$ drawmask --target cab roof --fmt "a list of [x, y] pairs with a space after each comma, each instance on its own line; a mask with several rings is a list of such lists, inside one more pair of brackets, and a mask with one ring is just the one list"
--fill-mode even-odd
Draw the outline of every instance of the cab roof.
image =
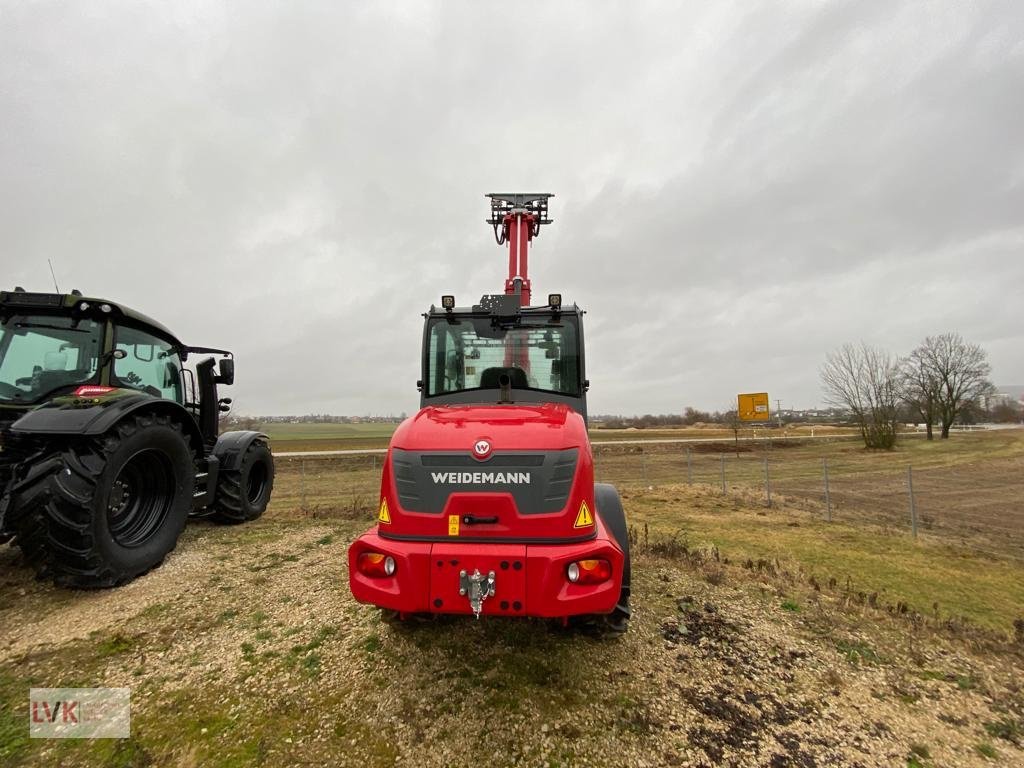
[[[39, 312], [59, 314], [65, 314], [77, 311], [92, 318], [106, 314], [112, 317], [127, 320], [132, 324], [152, 329], [172, 343], [183, 348], [184, 346], [173, 332], [161, 323], [146, 315], [122, 304], [102, 298], [84, 296], [76, 291], [70, 294], [54, 293], [36, 293], [17, 288], [13, 291], [0, 291], [0, 311], [11, 309], [27, 312]], [[111, 308], [108, 312], [104, 312], [103, 306]]]

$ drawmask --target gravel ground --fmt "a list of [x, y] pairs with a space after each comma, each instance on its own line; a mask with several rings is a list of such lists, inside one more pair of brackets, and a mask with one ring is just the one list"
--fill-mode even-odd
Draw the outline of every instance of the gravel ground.
[[[639, 555], [635, 567], [634, 621], [626, 637], [612, 639], [539, 621], [447, 619], [391, 625], [376, 610], [355, 603], [347, 591], [345, 548], [362, 521], [276, 518], [272, 513], [255, 525], [231, 529], [194, 524], [164, 566], [127, 587], [98, 593], [69, 593], [35, 581], [11, 548], [0, 548], [0, 702], [0, 763], [7, 765], [274, 765], [789, 766], [1024, 765], [1024, 664], [1019, 643], [946, 629], [868, 607], [847, 605], [842, 595], [817, 592], [730, 565]], [[133, 688], [133, 739], [119, 743], [28, 741], [27, 690], [30, 686], [113, 685]]]

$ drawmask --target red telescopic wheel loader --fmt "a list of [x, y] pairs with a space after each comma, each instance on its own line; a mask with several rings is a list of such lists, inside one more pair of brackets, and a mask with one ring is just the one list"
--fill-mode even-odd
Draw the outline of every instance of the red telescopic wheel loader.
[[620, 497], [612, 485], [595, 484], [592, 451], [588, 436], [582, 310], [563, 304], [561, 294], [550, 294], [546, 304], [531, 307], [527, 249], [548, 219], [549, 194], [490, 194], [492, 225], [498, 245], [508, 245], [508, 275], [503, 294], [486, 295], [472, 307], [458, 307], [450, 294], [426, 314], [422, 349], [421, 410], [395, 430], [384, 462], [377, 523], [349, 547], [349, 585], [355, 598], [403, 618], [417, 613], [544, 617], [561, 620], [597, 620], [613, 633], [625, 632], [630, 615], [630, 559], [627, 527]]

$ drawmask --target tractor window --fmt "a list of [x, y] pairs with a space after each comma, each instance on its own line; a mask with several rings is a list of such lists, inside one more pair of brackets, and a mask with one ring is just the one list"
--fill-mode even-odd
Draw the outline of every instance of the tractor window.
[[42, 315], [15, 315], [5, 319], [0, 327], [0, 400], [29, 403], [95, 379], [102, 341], [103, 323], [90, 320], [74, 321], [71, 317]]
[[508, 375], [512, 388], [541, 390], [576, 396], [580, 394], [578, 327], [574, 318], [564, 316], [555, 323], [542, 319], [506, 328], [492, 326], [491, 318], [464, 318], [431, 320], [426, 365], [427, 396], [476, 389], [497, 389], [502, 375]]
[[115, 335], [115, 347], [125, 353], [124, 358], [114, 359], [113, 377], [117, 385], [140, 390], [157, 397], [183, 402], [182, 367], [180, 356], [170, 343], [144, 331], [128, 327], [117, 327]]

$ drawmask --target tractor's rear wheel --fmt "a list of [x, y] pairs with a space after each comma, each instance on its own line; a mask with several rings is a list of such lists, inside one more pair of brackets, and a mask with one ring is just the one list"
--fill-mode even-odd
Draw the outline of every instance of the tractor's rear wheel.
[[248, 522], [259, 518], [267, 508], [273, 487], [274, 479], [274, 462], [269, 446], [263, 440], [254, 440], [245, 451], [237, 470], [222, 470], [218, 478], [213, 517], [217, 522], [232, 524]]
[[138, 415], [127, 418], [102, 437], [73, 440], [34, 464], [19, 487], [15, 542], [42, 576], [51, 576], [58, 585], [80, 588], [112, 587], [132, 580], [160, 564], [175, 547], [190, 511], [195, 469], [191, 449], [179, 425], [164, 416]]

